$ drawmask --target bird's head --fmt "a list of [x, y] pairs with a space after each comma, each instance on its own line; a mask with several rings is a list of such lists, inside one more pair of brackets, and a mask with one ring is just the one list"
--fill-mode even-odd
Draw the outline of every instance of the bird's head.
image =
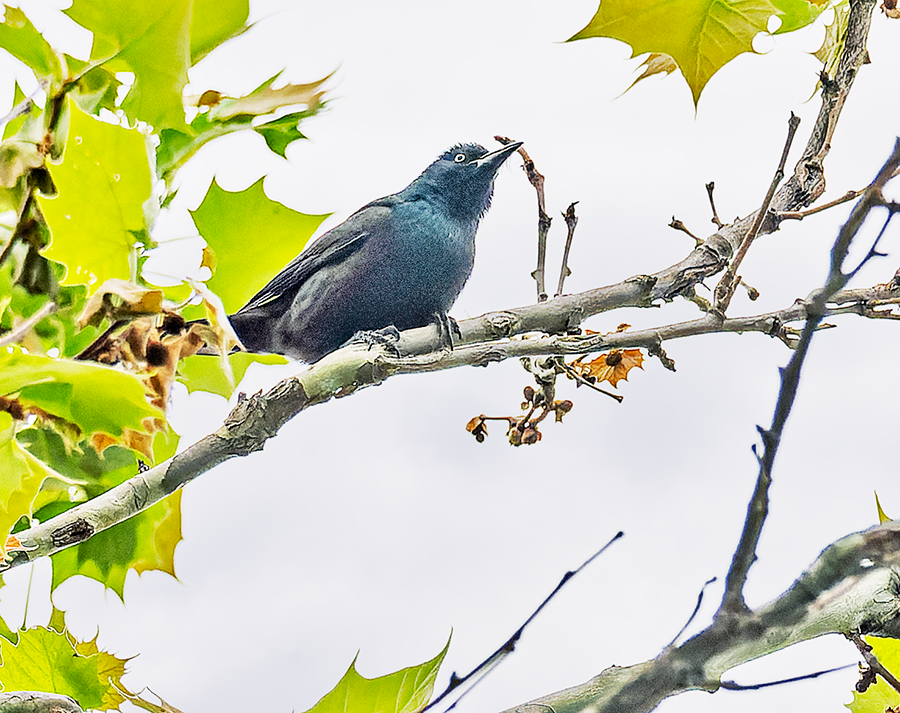
[[417, 181], [424, 190], [441, 201], [454, 216], [464, 220], [478, 220], [489, 208], [496, 174], [502, 164], [523, 142], [513, 142], [491, 152], [479, 145], [472, 143], [459, 144], [447, 150], [425, 170]]

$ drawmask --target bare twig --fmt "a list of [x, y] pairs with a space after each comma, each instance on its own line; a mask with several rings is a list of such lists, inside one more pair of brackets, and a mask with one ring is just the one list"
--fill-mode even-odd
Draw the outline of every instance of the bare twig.
[[717, 213], [713, 195], [714, 193], [715, 183], [711, 181], [705, 185], [707, 191], [712, 214], [711, 222], [717, 226], [717, 228], [721, 228], [725, 225], [720, 219]]
[[621, 403], [625, 398], [621, 395], [612, 393], [600, 388], [594, 383], [588, 380], [569, 365], [560, 359], [560, 364], [565, 373], [575, 380], [579, 384], [587, 386], [596, 391], [612, 398]]
[[848, 669], [858, 665], [854, 663], [810, 673], [784, 679], [757, 684], [742, 685], [738, 684], [733, 681], [722, 681], [721, 685], [721, 689], [736, 691], [759, 690], [764, 688], [807, 680], [814, 679], [820, 676]]
[[701, 245], [704, 241], [703, 239], [698, 237], [689, 230], [680, 219], [676, 219], [674, 215], [671, 221], [667, 226], [671, 228], [685, 233], [691, 237], [695, 242], [695, 246]]
[[0, 347], [3, 347], [21, 342], [32, 328], [42, 320], [56, 311], [59, 307], [55, 302], [49, 301], [42, 306], [37, 312], [12, 329], [0, 338]]
[[479, 680], [497, 665], [504, 658], [514, 650], [525, 629], [545, 607], [571, 579], [582, 571], [617, 541], [624, 536], [624, 532], [619, 531], [615, 536], [576, 569], [566, 572], [554, 589], [531, 614], [504, 644], [466, 675], [460, 677], [454, 672], [446, 689], [429, 703], [420, 713], [424, 713], [437, 705], [455, 690], [479, 675]]
[[749, 504], [743, 532], [726, 579], [726, 591], [716, 618], [746, 612], [743, 590], [749, 570], [755, 559], [758, 542], [768, 511], [768, 490], [771, 483], [771, 475], [784, 426], [790, 413], [799, 385], [801, 370], [813, 336], [825, 313], [827, 305], [861, 265], [876, 255], [875, 250], [884, 228], [861, 263], [849, 274], [843, 273], [843, 265], [851, 243], [874, 207], [883, 204], [882, 188], [900, 164], [900, 140], [898, 140], [892, 154], [863, 196], [840, 231], [832, 250], [831, 266], [825, 286], [809, 300], [807, 320], [793, 355], [787, 366], [781, 373], [781, 386], [771, 427], [767, 429], [759, 428], [763, 447], [762, 455], [758, 454], [759, 470], [755, 491]]
[[684, 633], [696, 617], [701, 607], [705, 591], [708, 586], [717, 581], [717, 577], [712, 577], [704, 583], [698, 595], [696, 604], [691, 614], [688, 619], [666, 648], [669, 648], [675, 645], [678, 640]]
[[872, 646], [865, 642], [859, 634], [850, 634], [846, 636], [857, 648], [864, 659], [870, 671], [879, 676], [890, 686], [896, 691], [900, 692], [900, 681], [891, 671], [886, 668], [872, 652]]
[[[537, 198], [538, 216], [538, 233], [537, 266], [532, 275], [536, 282], [538, 302], [545, 302], [548, 298], [545, 282], [546, 268], [546, 251], [547, 237], [551, 223], [551, 219], [546, 211], [544, 188], [544, 176], [537, 171], [534, 163], [524, 148], [520, 147], [518, 151], [524, 160], [524, 169], [529, 181], [535, 189]], [[494, 136], [495, 140], [505, 145], [513, 141], [508, 137]]]
[[801, 220], [806, 217], [810, 216], [828, 209], [847, 202], [853, 200], [863, 193], [865, 189], [853, 190], [849, 191], [841, 197], [833, 200], [821, 205], [802, 211], [789, 211], [776, 213], [775, 217], [780, 220]]
[[565, 213], [562, 214], [567, 227], [567, 237], [561, 264], [560, 274], [557, 289], [555, 294], [556, 298], [563, 294], [564, 281], [571, 273], [568, 263], [571, 245], [573, 240], [575, 229], [577, 225], [578, 219], [575, 213], [575, 206], [578, 202], [576, 201], [571, 203]]
[[756, 237], [768, 213], [777, 188], [784, 176], [784, 170], [789, 152], [800, 121], [799, 117], [792, 113], [788, 125], [788, 132], [779, 163], [762, 204], [756, 215], [755, 220], [745, 235], [728, 268], [715, 289], [715, 307], [723, 316], [729, 305], [738, 281], [737, 272], [752, 242]]

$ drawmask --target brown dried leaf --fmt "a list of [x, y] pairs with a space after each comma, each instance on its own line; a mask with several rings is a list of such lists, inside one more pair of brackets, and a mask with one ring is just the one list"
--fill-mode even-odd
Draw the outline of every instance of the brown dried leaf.
[[217, 105], [210, 109], [209, 115], [212, 120], [223, 121], [240, 115], [259, 116], [267, 115], [287, 106], [304, 105], [311, 109], [318, 105], [324, 93], [322, 86], [334, 73], [307, 84], [290, 84], [274, 89], [273, 84], [278, 80], [277, 76], [268, 84], [243, 97], [233, 99], [221, 97]]
[[650, 53], [638, 68], [643, 68], [641, 73], [623, 93], [629, 91], [639, 82], [649, 77], [659, 73], [670, 74], [678, 69], [678, 65], [670, 55], [662, 53]]
[[643, 355], [639, 348], [629, 350], [615, 350], [600, 356], [590, 362], [584, 363], [577, 360], [572, 365], [583, 377], [595, 379], [595, 384], [607, 380], [613, 387], [617, 387], [617, 383], [621, 380], [626, 380], [631, 369], [637, 367], [642, 369]]
[[92, 295], [78, 319], [78, 324], [81, 329], [88, 325], [99, 326], [104, 319], [115, 320], [160, 313], [163, 308], [163, 290], [144, 288], [130, 282], [116, 278], [112, 278], [105, 281], [97, 291]]

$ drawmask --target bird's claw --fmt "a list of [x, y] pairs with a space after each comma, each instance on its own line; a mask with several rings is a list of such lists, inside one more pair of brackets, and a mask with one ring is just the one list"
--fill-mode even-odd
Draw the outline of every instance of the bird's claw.
[[383, 347], [391, 356], [398, 357], [402, 356], [396, 346], [400, 338], [400, 333], [398, 329], [392, 325], [379, 330], [363, 331], [357, 332], [345, 345], [358, 344], [365, 344], [369, 350], [375, 347]]
[[435, 313], [434, 320], [437, 326], [439, 338], [442, 347], [446, 347], [452, 352], [454, 347], [453, 340], [454, 333], [458, 338], [462, 338], [460, 327], [455, 319], [444, 313]]

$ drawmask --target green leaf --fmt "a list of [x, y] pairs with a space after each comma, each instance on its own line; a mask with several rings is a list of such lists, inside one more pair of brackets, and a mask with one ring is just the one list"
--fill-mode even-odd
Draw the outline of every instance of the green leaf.
[[121, 107], [130, 118], [143, 120], [158, 129], [168, 127], [185, 128], [182, 93], [188, 78], [190, 63], [191, 0], [156, 0], [152, 2], [134, 2], [130, 0], [77, 0], [64, 12], [95, 35], [90, 59], [103, 62], [112, 71], [132, 71], [136, 77]]
[[[115, 690], [124, 669], [125, 660], [117, 659], [110, 654], [100, 654], [95, 645], [86, 647], [87, 654], [79, 653], [78, 648], [86, 648], [81, 644], [73, 644], [68, 635], [42, 627], [20, 632], [18, 644], [14, 645], [4, 641], [0, 650], [2, 661], [0, 668], [0, 683], [6, 691], [27, 690], [67, 695], [77, 700], [84, 710], [114, 710], [119, 704], [109, 705], [113, 701], [122, 699]], [[115, 659], [118, 665], [111, 665], [110, 659]]]
[[[177, 544], [181, 541], [181, 489], [137, 515], [95, 535], [86, 541], [52, 555], [52, 590], [72, 576], [81, 575], [97, 580], [122, 597], [127, 573], [131, 568], [139, 573], [152, 570], [166, 572], [175, 578], [174, 555]], [[103, 478], [86, 485], [87, 497], [93, 497], [137, 474], [138, 462], [134, 454], [121, 448], [109, 448], [103, 456], [106, 461], [113, 450], [117, 467], [125, 460], [128, 465], [104, 472]], [[159, 463], [174, 455], [178, 441], [177, 434], [158, 432], [154, 439], [154, 460]], [[44, 521], [72, 507], [74, 503], [55, 502], [35, 512], [35, 517]]]
[[76, 425], [86, 435], [100, 432], [119, 438], [125, 428], [144, 432], [143, 418], [159, 418], [162, 414], [148, 402], [143, 384], [136, 376], [113, 368], [91, 363], [55, 359], [14, 350], [10, 352], [0, 352], [0, 395], [18, 395], [18, 399], [24, 406], [34, 406]]
[[245, 352], [237, 352], [228, 356], [234, 379], [234, 385], [230, 382], [222, 366], [221, 358], [217, 356], [195, 355], [182, 360], [179, 366], [179, 380], [185, 384], [190, 392], [199, 391], [211, 392], [229, 398], [233, 394], [235, 387], [242, 379], [247, 369], [252, 363], [271, 364], [287, 364], [287, 359], [279, 355], [271, 354], [256, 354]]
[[339, 683], [306, 713], [413, 713], [427, 704], [431, 697], [438, 670], [449, 648], [449, 642], [435, 658], [420, 665], [402, 669], [394, 673], [373, 679], [365, 679], [356, 670], [354, 661]]
[[[845, 706], [853, 713], [883, 713], [900, 705], [900, 694], [879, 676], [875, 684], [869, 686], [865, 693], [853, 692], [853, 701]], [[900, 640], [871, 637], [865, 637], [865, 642], [872, 646], [872, 652], [888, 670], [895, 673], [900, 670]]]
[[285, 159], [285, 152], [287, 146], [297, 140], [306, 138], [300, 131], [298, 125], [300, 120], [306, 116], [305, 112], [287, 114], [273, 121], [252, 127], [255, 131], [263, 137], [270, 150]]
[[286, 264], [297, 255], [327, 215], [309, 215], [295, 211], [267, 197], [263, 189], [263, 178], [245, 190], [237, 193], [225, 191], [214, 181], [199, 208], [191, 213], [194, 223], [216, 257], [217, 265], [215, 273], [207, 284], [222, 300], [226, 310], [230, 313], [237, 310]]
[[766, 31], [768, 19], [778, 11], [777, 6], [768, 0], [602, 0], [595, 15], [588, 25], [568, 41], [597, 37], [606, 37], [623, 41], [632, 47], [632, 57], [650, 52], [670, 55], [679, 66], [690, 88], [695, 106], [703, 89], [711, 77], [728, 62], [741, 53], [752, 52], [752, 40], [758, 33]]
[[831, 78], [835, 76], [841, 55], [842, 55], [846, 40], [846, 31], [849, 23], [850, 9], [850, 0], [842, 0], [834, 6], [834, 21], [826, 27], [826, 31], [822, 47], [814, 55], [824, 64], [823, 69], [827, 77]]
[[62, 78], [62, 71], [59, 59], [48, 42], [41, 35], [29, 20], [21, 9], [6, 6], [4, 10], [4, 20], [0, 27], [0, 47], [30, 67], [39, 78]]
[[249, 16], [249, 0], [193, 0], [193, 9], [190, 32], [190, 47], [191, 61], [194, 65], [207, 54], [225, 41], [241, 33], [247, 28], [245, 24]]
[[49, 258], [66, 264], [68, 271], [64, 281], [68, 284], [85, 283], [97, 285], [112, 277], [129, 279], [132, 254], [139, 237], [147, 231], [143, 205], [151, 196], [151, 176], [145, 139], [138, 129], [127, 129], [92, 118], [69, 100], [71, 119], [63, 164], [51, 165], [50, 171], [60, 194], [55, 198], [40, 197], [40, 205], [52, 233], [52, 243], [43, 253]]
[[[2, 138], [6, 139], [14, 135], [19, 131], [26, 120], [34, 111], [34, 105], [30, 101], [26, 112], [7, 122], [3, 129]], [[13, 109], [17, 108], [25, 100], [25, 96], [18, 83], [19, 82], [15, 82], [12, 106]]]
[[774, 34], [783, 34], [800, 29], [809, 25], [816, 20], [819, 16], [828, 7], [828, 0], [819, 0], [819, 2], [811, 2], [807, 0], [772, 0], [778, 10], [778, 14], [781, 24]]
[[32, 505], [44, 480], [52, 474], [48, 467], [29, 452], [23, 449], [15, 439], [16, 425], [9, 413], [0, 412], [0, 538], [0, 553], [3, 551], [6, 536], [21, 517], [30, 517], [32, 513]]

